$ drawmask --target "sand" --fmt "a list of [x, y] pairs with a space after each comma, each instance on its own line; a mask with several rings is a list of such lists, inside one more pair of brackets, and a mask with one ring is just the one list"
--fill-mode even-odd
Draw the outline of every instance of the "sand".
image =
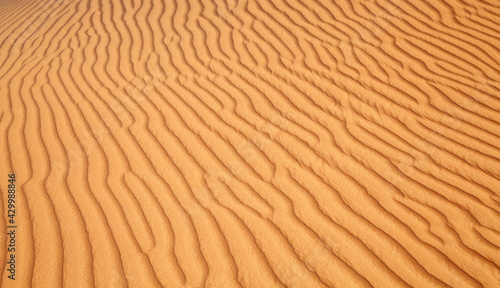
[[1, 287], [260, 287], [500, 287], [500, 3], [496, 0], [362, 0], [340, 1], [318, 0], [143, 0], [106, 1], [92, 0], [0, 0], [0, 162], [1, 214], [0, 229]]

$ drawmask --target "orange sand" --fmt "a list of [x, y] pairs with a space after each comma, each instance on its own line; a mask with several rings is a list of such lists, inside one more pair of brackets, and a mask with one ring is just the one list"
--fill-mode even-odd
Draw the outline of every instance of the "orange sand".
[[[500, 2], [496, 0], [241, 0], [131, 0], [117, 1], [81, 0], [0, 0], [0, 128], [1, 246], [2, 270], [1, 287], [258, 287], [500, 287]], [[16, 280], [9, 279], [8, 179], [15, 172]]]

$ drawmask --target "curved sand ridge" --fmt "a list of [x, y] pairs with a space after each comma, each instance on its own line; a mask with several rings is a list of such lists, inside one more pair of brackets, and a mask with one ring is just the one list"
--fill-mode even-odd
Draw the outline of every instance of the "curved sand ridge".
[[[0, 2], [0, 168], [2, 196], [2, 234], [6, 236], [8, 173], [16, 173], [16, 281], [8, 279], [6, 261], [2, 261], [2, 287], [500, 287], [500, 16], [500, 5], [496, 0], [380, 1], [233, 0], [123, 1], [20, 0]], [[7, 249], [0, 249], [1, 259], [8, 259]]]

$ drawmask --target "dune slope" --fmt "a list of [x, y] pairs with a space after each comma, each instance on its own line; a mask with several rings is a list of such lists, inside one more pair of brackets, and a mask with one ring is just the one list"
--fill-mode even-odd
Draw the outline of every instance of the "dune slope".
[[[96, 0], [0, 0], [0, 129], [1, 247], [8, 247], [15, 229], [15, 252], [0, 248], [2, 287], [500, 287], [500, 2], [493, 0], [402, 0], [352, 1], [302, 0], [143, 0], [100, 1]], [[15, 174], [15, 217], [8, 211], [10, 175]], [[9, 279], [10, 256], [15, 253], [15, 280]]]

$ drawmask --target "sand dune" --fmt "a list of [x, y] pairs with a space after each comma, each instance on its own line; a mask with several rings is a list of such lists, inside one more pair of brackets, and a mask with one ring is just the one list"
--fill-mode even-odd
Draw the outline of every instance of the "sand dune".
[[[500, 287], [500, 2], [493, 0], [353, 0], [349, 1], [305, 0], [146, 0], [142, 1], [0, 0], [0, 181], [3, 219], [1, 226], [2, 287]], [[8, 262], [14, 254], [15, 270]], [[15, 251], [8, 250], [13, 238]]]

